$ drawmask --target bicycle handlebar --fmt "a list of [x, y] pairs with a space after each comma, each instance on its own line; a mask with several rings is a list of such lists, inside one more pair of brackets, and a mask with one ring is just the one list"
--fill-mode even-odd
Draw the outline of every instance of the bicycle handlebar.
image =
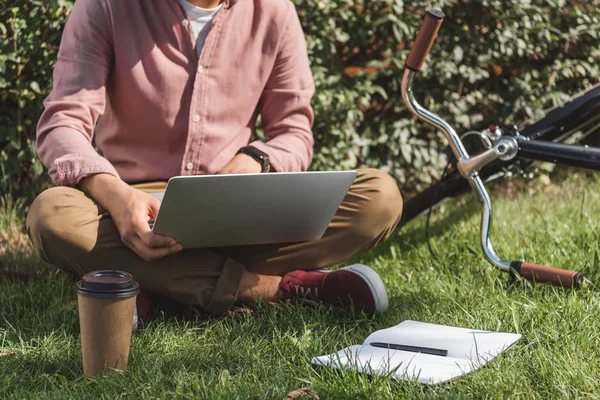
[[[450, 142], [452, 149], [457, 160], [472, 159], [463, 147], [462, 142], [456, 133], [446, 121], [419, 105], [412, 94], [412, 81], [416, 72], [420, 71], [431, 48], [445, 16], [441, 10], [434, 9], [427, 12], [406, 62], [406, 68], [403, 75], [401, 86], [403, 101], [411, 112], [431, 125], [442, 130]], [[578, 288], [585, 280], [582, 274], [572, 271], [518, 261], [510, 263], [497, 257], [491, 246], [489, 239], [489, 231], [491, 223], [491, 202], [480, 176], [471, 175], [467, 177], [478, 194], [483, 205], [481, 232], [482, 244], [486, 257], [491, 263], [505, 271], [514, 271], [524, 278], [542, 283], [547, 283], [565, 288]]]
[[428, 10], [427, 12], [416, 39], [408, 57], [406, 63], [406, 67], [414, 71], [419, 71], [424, 63], [426, 58], [429, 53], [435, 39], [445, 16], [441, 10], [438, 9]]
[[517, 272], [518, 274], [526, 279], [542, 283], [548, 283], [556, 286], [560, 286], [566, 288], [578, 288], [584, 280], [584, 276], [578, 272], [529, 263], [519, 261], [511, 263], [511, 268]]

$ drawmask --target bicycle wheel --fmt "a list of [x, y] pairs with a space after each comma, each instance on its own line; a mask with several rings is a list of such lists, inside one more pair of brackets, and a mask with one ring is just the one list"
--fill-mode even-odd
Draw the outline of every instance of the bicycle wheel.
[[[569, 102], [549, 112], [546, 116], [535, 123], [521, 130], [520, 135], [536, 140], [563, 142], [577, 135], [579, 141], [587, 139], [600, 137], [600, 86], [595, 86]], [[470, 187], [467, 181], [453, 168], [450, 173], [424, 191], [405, 202], [402, 216], [399, 226], [409, 221], [447, 198], [455, 197], [468, 191]], [[486, 183], [504, 177], [512, 168], [516, 167], [520, 170], [524, 170], [531, 165], [531, 161], [515, 159], [508, 161], [497, 160], [484, 168], [478, 173]]]

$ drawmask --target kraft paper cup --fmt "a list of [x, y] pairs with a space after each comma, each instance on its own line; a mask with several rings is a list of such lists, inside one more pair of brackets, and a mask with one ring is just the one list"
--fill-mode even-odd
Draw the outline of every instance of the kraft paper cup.
[[77, 282], [77, 290], [78, 299], [84, 375], [91, 377], [103, 375], [113, 370], [123, 370], [127, 367], [132, 329], [132, 325], [137, 295], [140, 291], [139, 286], [129, 273], [119, 271], [105, 270], [92, 272], [84, 275], [81, 281]]

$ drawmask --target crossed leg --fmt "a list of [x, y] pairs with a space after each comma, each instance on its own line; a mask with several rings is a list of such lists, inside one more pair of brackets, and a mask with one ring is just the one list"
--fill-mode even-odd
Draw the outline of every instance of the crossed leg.
[[[74, 188], [57, 187], [46, 190], [38, 196], [32, 205], [27, 218], [27, 231], [36, 251], [44, 260], [68, 273], [79, 276], [91, 271], [102, 269], [115, 269], [130, 272], [143, 289], [216, 314], [224, 313], [235, 301], [251, 301], [256, 294], [268, 298], [281, 276], [290, 271], [325, 268], [342, 262], [361, 252], [368, 251], [390, 236], [398, 222], [402, 211], [402, 200], [395, 181], [382, 171], [372, 169], [358, 170], [358, 175], [321, 240], [301, 243], [231, 247], [212, 249], [185, 249], [178, 254], [149, 262], [144, 261], [122, 243], [117, 229], [109, 215], [84, 193]], [[138, 189], [149, 192], [165, 190], [166, 183], [136, 185]]]

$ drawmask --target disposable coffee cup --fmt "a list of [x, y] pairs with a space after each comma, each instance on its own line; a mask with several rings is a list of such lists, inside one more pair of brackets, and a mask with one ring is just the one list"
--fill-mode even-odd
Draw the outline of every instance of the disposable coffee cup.
[[125, 272], [110, 270], [103, 270], [89, 273], [83, 276], [81, 281], [77, 282], [76, 287], [78, 299], [84, 375], [91, 377], [103, 375], [113, 370], [124, 370], [127, 366], [129, 354], [133, 319], [137, 295], [140, 291], [138, 283], [134, 281], [132, 275]]

